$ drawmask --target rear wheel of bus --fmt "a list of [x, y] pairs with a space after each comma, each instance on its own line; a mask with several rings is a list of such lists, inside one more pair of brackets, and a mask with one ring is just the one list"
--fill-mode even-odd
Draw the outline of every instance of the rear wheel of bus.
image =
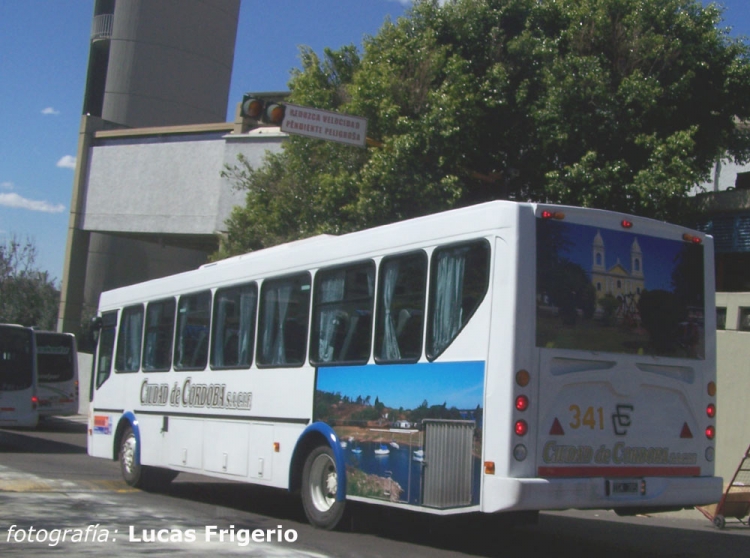
[[338, 488], [339, 477], [333, 452], [329, 446], [318, 446], [308, 455], [303, 469], [302, 484], [302, 500], [305, 513], [310, 523], [316, 527], [323, 529], [331, 530], [335, 528], [342, 518], [346, 502], [336, 500]]
[[119, 452], [119, 459], [121, 471], [123, 478], [128, 485], [137, 488], [150, 491], [154, 491], [162, 489], [168, 485], [178, 474], [178, 472], [159, 468], [142, 465], [138, 458], [137, 438], [132, 428], [127, 427], [123, 433], [120, 443]]

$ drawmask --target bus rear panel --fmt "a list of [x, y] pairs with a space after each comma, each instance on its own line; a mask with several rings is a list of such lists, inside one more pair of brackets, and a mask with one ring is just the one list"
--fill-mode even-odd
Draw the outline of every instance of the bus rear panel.
[[486, 486], [485, 509], [608, 508], [631, 514], [644, 509], [656, 511], [716, 501], [721, 492], [721, 479], [714, 476], [716, 407], [715, 328], [712, 238], [674, 226], [605, 212], [538, 207], [534, 224], [536, 289], [519, 287], [519, 299], [533, 296], [533, 306], [535, 321], [532, 343], [519, 342], [517, 373], [513, 379], [513, 435], [507, 450], [512, 454], [508, 476], [513, 478]]
[[36, 365], [34, 355], [34, 335], [31, 329], [15, 325], [0, 324], [0, 427], [36, 427], [38, 420], [36, 370]]
[[78, 373], [77, 354], [75, 337], [71, 334], [63, 333], [35, 331], [38, 374], [39, 416], [69, 416], [78, 413]]

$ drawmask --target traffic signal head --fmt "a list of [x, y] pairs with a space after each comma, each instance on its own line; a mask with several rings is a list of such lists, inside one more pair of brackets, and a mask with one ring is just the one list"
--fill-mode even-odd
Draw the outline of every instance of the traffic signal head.
[[266, 99], [253, 95], [247, 94], [243, 96], [241, 108], [241, 117], [256, 121], [256, 123], [277, 126], [281, 125], [284, 117], [285, 109], [284, 105], [271, 99]]

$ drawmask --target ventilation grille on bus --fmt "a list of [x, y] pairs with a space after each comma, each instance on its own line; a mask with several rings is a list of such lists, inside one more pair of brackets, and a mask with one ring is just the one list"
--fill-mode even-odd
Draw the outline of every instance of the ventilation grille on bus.
[[425, 419], [425, 440], [423, 505], [438, 508], [446, 508], [470, 505], [472, 501], [472, 476], [473, 472], [472, 451], [475, 421], [453, 421]]

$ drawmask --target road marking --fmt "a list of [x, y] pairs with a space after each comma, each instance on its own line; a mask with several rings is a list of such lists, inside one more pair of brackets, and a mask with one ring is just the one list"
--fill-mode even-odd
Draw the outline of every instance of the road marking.
[[138, 492], [138, 490], [130, 487], [121, 480], [86, 480], [74, 481], [59, 479], [44, 478], [30, 473], [25, 473], [0, 465], [0, 492], [32, 493], [37, 492], [62, 492], [66, 493], [79, 492], [112, 492], [123, 493]]

